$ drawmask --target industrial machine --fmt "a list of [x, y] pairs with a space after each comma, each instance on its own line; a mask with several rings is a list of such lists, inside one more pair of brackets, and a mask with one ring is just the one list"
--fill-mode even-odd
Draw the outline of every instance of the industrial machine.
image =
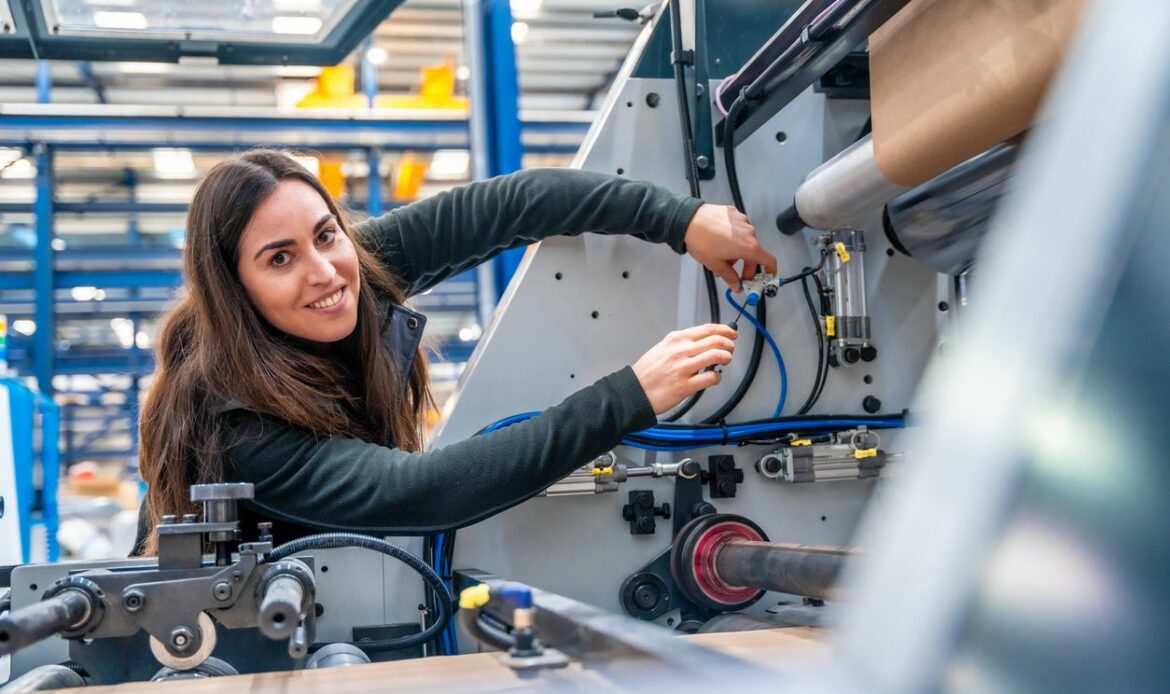
[[[432, 443], [437, 446], [507, 425], [628, 363], [680, 324], [736, 320], [742, 333], [739, 355], [718, 387], [532, 499], [457, 533], [397, 540], [425, 556], [419, 566], [387, 542], [377, 547], [423, 573], [425, 584], [377, 556], [312, 539], [292, 547], [232, 544], [234, 488], [197, 489], [205, 515], [162, 525], [160, 558], [84, 565], [26, 565], [7, 570], [12, 610], [0, 618], [0, 652], [14, 652], [13, 675], [70, 678], [55, 665], [69, 659], [98, 682], [224, 674], [219, 657], [240, 673], [363, 660], [394, 625], [431, 653], [497, 649], [512, 686], [594, 684], [636, 688], [918, 692], [945, 689], [1070, 691], [1166, 689], [1170, 561], [1166, 538], [1168, 371], [1158, 356], [1170, 347], [1166, 281], [1170, 102], [1170, 6], [1156, 0], [1012, 3], [932, 0], [811, 0], [801, 3], [665, 2], [646, 23], [576, 161], [578, 166], [656, 182], [747, 210], [764, 244], [780, 258], [779, 277], [761, 277], [738, 295], [720, 291], [693, 262], [634, 239], [594, 236], [550, 239], [525, 257]], [[749, 661], [675, 634], [812, 626], [832, 645], [826, 656], [802, 662], [779, 650]], [[452, 596], [460, 596], [456, 635], [448, 628]], [[435, 669], [432, 687], [457, 676]]]

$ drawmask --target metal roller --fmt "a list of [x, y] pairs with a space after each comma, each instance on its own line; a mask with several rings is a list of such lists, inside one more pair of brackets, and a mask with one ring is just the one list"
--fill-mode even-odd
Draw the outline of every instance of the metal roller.
[[996, 146], [937, 177], [891, 200], [886, 206], [883, 220], [886, 233], [893, 246], [938, 272], [957, 275], [967, 271], [973, 264], [979, 242], [1000, 199], [1008, 191], [1008, 182], [1013, 174], [1020, 147], [1018, 140]]
[[855, 551], [845, 548], [776, 544], [757, 542], [736, 541], [727, 543], [718, 550], [715, 559], [715, 566], [719, 576], [729, 584], [755, 587], [779, 592], [824, 599], [832, 597], [834, 585], [845, 562]]
[[283, 574], [274, 577], [266, 583], [258, 615], [258, 622], [261, 632], [270, 639], [281, 639], [291, 637], [297, 628], [305, 595], [304, 585], [295, 575]]
[[872, 135], [867, 135], [809, 173], [797, 188], [793, 205], [778, 217], [777, 224], [781, 232], [793, 235], [805, 228], [828, 230], [848, 226], [867, 213], [880, 208], [884, 204], [908, 189], [892, 181], [878, 168], [874, 153]]
[[0, 619], [0, 656], [7, 655], [56, 634], [78, 628], [87, 622], [95, 609], [91, 597], [81, 589], [68, 589], [30, 606], [5, 613]]
[[739, 610], [751, 605], [768, 590], [817, 598], [831, 597], [834, 584], [844, 563], [854, 550], [845, 548], [778, 544], [769, 543], [762, 530], [747, 518], [730, 514], [710, 514], [693, 520], [681, 529], [671, 550], [670, 565], [675, 584], [687, 599], [704, 608], [719, 611]]

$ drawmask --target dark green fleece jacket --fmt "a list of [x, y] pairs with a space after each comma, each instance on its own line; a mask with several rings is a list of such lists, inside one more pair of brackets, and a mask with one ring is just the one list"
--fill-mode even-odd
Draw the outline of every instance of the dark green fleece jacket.
[[[351, 438], [323, 436], [272, 417], [238, 409], [224, 412], [237, 439], [225, 455], [225, 481], [252, 482], [256, 499], [242, 504], [241, 519], [246, 537], [252, 535], [256, 520], [272, 520], [275, 539], [280, 543], [310, 532], [341, 530], [373, 534], [416, 534], [461, 527], [493, 515], [533, 495], [619, 443], [623, 435], [655, 425], [655, 414], [632, 370], [628, 366], [579, 391], [533, 419], [431, 451], [412, 453]], [[357, 236], [414, 295], [507, 249], [532, 243], [548, 236], [585, 233], [627, 234], [684, 252], [683, 234], [701, 202], [643, 182], [578, 170], [536, 169], [465, 185], [398, 209], [358, 226]], [[485, 413], [485, 418], [511, 413]]]

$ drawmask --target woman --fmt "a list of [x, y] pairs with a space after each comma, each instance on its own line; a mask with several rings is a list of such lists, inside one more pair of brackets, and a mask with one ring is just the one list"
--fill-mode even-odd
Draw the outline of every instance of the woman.
[[157, 371], [141, 414], [141, 471], [149, 486], [136, 551], [153, 554], [160, 515], [193, 512], [188, 486], [209, 481], [252, 482], [256, 498], [241, 505], [244, 536], [251, 536], [258, 520], [270, 520], [277, 543], [313, 532], [343, 530], [375, 534], [414, 534], [464, 526], [519, 503], [618, 443], [625, 434], [654, 425], [656, 417], [695, 392], [719, 383], [719, 372], [703, 368], [730, 362], [736, 333], [726, 325], [705, 325], [672, 333], [631, 366], [606, 377], [531, 420], [434, 451], [421, 452], [420, 419], [432, 402], [419, 341], [425, 319], [403, 306], [410, 297], [507, 249], [553, 234], [626, 233], [688, 252], [738, 289], [735, 262], [743, 260], [747, 280], [758, 264], [775, 273], [775, 258], [761, 248], [747, 219], [732, 208], [702, 204], [644, 183], [575, 170], [533, 170], [459, 187], [350, 228], [330, 195], [308, 171], [282, 152], [257, 149], [219, 164], [201, 181], [189, 208], [184, 260], [188, 294], [163, 320], [157, 343]]

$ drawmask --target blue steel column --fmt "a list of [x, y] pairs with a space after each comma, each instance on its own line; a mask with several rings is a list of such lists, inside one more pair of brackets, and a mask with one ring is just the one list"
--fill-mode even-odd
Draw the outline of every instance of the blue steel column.
[[[139, 372], [142, 361], [141, 350], [138, 345], [137, 337], [141, 324], [142, 314], [133, 312], [128, 315], [131, 322], [134, 339], [129, 349], [130, 386], [126, 395], [128, 409], [130, 448], [131, 458], [134, 462], [129, 472], [137, 476], [138, 433], [140, 384]], [[127, 229], [127, 242], [136, 249], [141, 243], [138, 213], [133, 211], [129, 218]], [[137, 192], [138, 176], [132, 169], [125, 169], [124, 178], [129, 193], [128, 200], [132, 205], [138, 201]], [[139, 287], [129, 289], [129, 295], [132, 301], [138, 298], [141, 293]]]
[[37, 103], [49, 103], [51, 94], [51, 65], [49, 61], [45, 60], [38, 60], [36, 64], [35, 85], [37, 97]]
[[382, 191], [382, 181], [380, 177], [380, 152], [378, 148], [372, 147], [367, 149], [366, 153], [369, 171], [367, 176], [368, 190], [368, 214], [372, 217], [377, 217], [382, 215], [384, 211]]
[[50, 398], [53, 392], [52, 379], [54, 371], [55, 345], [55, 322], [54, 311], [55, 297], [53, 236], [54, 188], [52, 165], [53, 151], [43, 143], [35, 146], [36, 181], [36, 197], [34, 205], [36, 236], [34, 279], [35, 318], [36, 330], [33, 341], [34, 347], [34, 374], [41, 392]]
[[[486, 118], [488, 176], [496, 176], [518, 171], [522, 165], [521, 129], [518, 108], [519, 91], [515, 52], [511, 29], [513, 21], [508, 0], [483, 0], [483, 58], [481, 64], [486, 83], [483, 95], [487, 99], [480, 107]], [[517, 248], [502, 253], [494, 260], [497, 298], [502, 295], [524, 255], [524, 248]]]
[[[489, 100], [487, 94], [487, 80], [484, 67], [485, 57], [484, 11], [481, 0], [463, 0], [464, 62], [469, 70], [466, 87], [470, 105], [468, 116], [468, 134], [471, 176], [472, 180], [483, 180], [489, 177], [487, 115]], [[480, 264], [475, 269], [478, 322], [486, 330], [494, 314], [498, 296], [494, 262]]]

